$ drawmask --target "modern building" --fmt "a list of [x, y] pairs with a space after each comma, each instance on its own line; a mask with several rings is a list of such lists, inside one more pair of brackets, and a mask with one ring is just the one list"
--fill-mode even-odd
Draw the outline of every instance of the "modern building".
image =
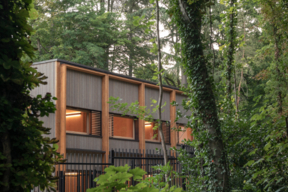
[[[113, 110], [109, 106], [109, 97], [120, 97], [122, 102], [132, 103], [138, 100], [140, 106], [147, 106], [148, 109], [152, 109], [151, 104], [152, 99], [158, 100], [158, 86], [152, 82], [122, 75], [95, 68], [58, 59], [44, 61], [33, 64], [38, 70], [48, 76], [47, 85], [42, 85], [34, 89], [31, 93], [34, 96], [40, 94], [44, 96], [47, 92], [58, 98], [55, 102], [56, 106], [56, 112], [48, 117], [41, 118], [44, 122], [44, 126], [51, 128], [50, 138], [56, 137], [59, 141], [59, 152], [70, 161], [75, 153], [81, 153], [99, 156], [104, 161], [108, 161], [108, 157], [110, 149], [124, 149], [129, 151], [161, 149], [160, 137], [152, 138], [156, 132], [152, 129], [154, 122], [146, 122], [143, 120], [135, 118], [135, 115], [129, 113], [121, 117], [121, 112]], [[186, 98], [178, 88], [167, 86], [163, 86], [163, 103], [166, 102], [162, 116], [164, 135], [168, 147], [178, 146], [184, 138], [192, 140], [191, 131], [177, 132], [171, 129], [171, 127], [182, 126], [188, 122], [186, 118], [179, 119], [175, 124], [176, 110], [184, 111], [181, 105], [176, 107], [169, 104], [173, 101], [180, 103]], [[158, 119], [158, 113], [153, 113], [153, 118]]]

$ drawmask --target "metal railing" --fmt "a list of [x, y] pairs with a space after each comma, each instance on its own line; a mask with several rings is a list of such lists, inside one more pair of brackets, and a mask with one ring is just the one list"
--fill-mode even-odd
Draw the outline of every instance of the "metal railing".
[[[151, 176], [160, 172], [161, 171], [153, 169], [154, 166], [160, 165], [164, 165], [163, 152], [160, 150], [148, 150], [144, 151], [138, 150], [125, 150], [115, 149], [110, 151], [109, 156], [109, 163], [105, 163], [105, 154], [96, 154], [81, 153], [74, 153], [68, 154], [68, 162], [64, 163], [57, 164], [55, 167], [55, 173], [58, 178], [57, 186], [54, 188], [59, 192], [85, 192], [89, 188], [96, 187], [96, 182], [94, 182], [94, 179], [105, 173], [104, 170], [107, 167], [111, 165], [118, 166], [123, 166], [127, 164], [132, 168], [140, 167], [148, 173], [143, 178]], [[168, 156], [168, 160], [174, 171], [181, 175], [182, 167], [180, 163], [177, 159], [177, 153], [173, 152], [169, 152]], [[175, 185], [184, 189], [185, 187], [186, 180], [182, 178], [178, 177], [172, 177], [169, 185]], [[33, 192], [40, 192], [39, 187], [35, 187]], [[135, 182], [132, 180], [130, 184], [135, 185]]]

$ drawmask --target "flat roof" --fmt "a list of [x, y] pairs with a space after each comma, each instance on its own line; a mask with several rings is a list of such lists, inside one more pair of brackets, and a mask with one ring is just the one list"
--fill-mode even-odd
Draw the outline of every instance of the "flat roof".
[[[91, 70], [100, 72], [117, 76], [129, 79], [134, 80], [151, 84], [156, 85], [157, 85], [157, 83], [141, 79], [124, 75], [116, 73], [115, 73], [105, 70], [93, 67], [68, 61], [60, 59], [50, 59], [52, 60], [47, 60], [38, 62], [34, 62], [33, 65], [42, 64], [44, 63], [56, 61], [62, 63], [66, 64], [83, 68]], [[164, 85], [162, 86], [168, 88], [178, 90], [180, 89], [172, 86]]]

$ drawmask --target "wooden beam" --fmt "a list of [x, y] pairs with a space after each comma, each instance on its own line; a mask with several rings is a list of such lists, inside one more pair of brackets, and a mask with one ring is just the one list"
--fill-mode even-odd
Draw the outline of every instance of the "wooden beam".
[[60, 65], [60, 88], [59, 93], [60, 95], [58, 99], [59, 99], [60, 105], [59, 109], [60, 123], [60, 132], [59, 134], [60, 138], [59, 145], [60, 143], [59, 149], [60, 147], [60, 154], [63, 155], [64, 158], [66, 158], [66, 83], [67, 79], [66, 77], [67, 73], [67, 69], [66, 65]]
[[109, 160], [109, 102], [108, 104], [109, 98], [109, 77], [110, 76], [106, 75], [102, 77], [102, 151], [105, 151], [105, 159], [103, 156], [102, 162], [104, 162], [104, 160], [107, 164]]
[[61, 64], [64, 65], [68, 68], [66, 69], [69, 69], [81, 72], [90, 74], [99, 76], [103, 76], [102, 77], [107, 75], [107, 74], [100, 72], [96, 71], [83, 68], [69, 65], [67, 64]]
[[[145, 82], [145, 87], [156, 88], [154, 89], [159, 89], [159, 86], [157, 85], [146, 83]], [[165, 87], [163, 87], [163, 91], [169, 91], [170, 92], [174, 91], [174, 89]]]
[[112, 79], [113, 79], [126, 82], [134, 84], [138, 84], [139, 85], [143, 83], [140, 81], [135, 80], [128, 78], [117, 76], [109, 74], [109, 78]]
[[[100, 76], [102, 77], [107, 75], [111, 79], [115, 79], [117, 80], [139, 85], [141, 84], [145, 84], [146, 87], [149, 87], [157, 89], [160, 87], [157, 85], [152, 84], [143, 82], [141, 81], [135, 80], [128, 78], [122, 77], [115, 75], [107, 74], [105, 73], [92, 70], [79, 67], [74, 66], [67, 64], [63, 64], [61, 65], [66, 65], [67, 69], [69, 69], [77, 71], [94, 75]], [[166, 91], [172, 91], [176, 89], [164, 87], [163, 86], [163, 90]], [[176, 93], [183, 93], [183, 92], [179, 90], [175, 90], [178, 92]]]
[[[60, 62], [56, 62], [56, 94], [57, 99], [56, 102], [56, 108], [55, 115], [56, 119], [55, 126], [55, 136], [58, 141], [59, 141], [58, 144], [60, 147], [60, 131], [61, 123], [60, 125], [61, 120], [60, 115], [60, 101], [61, 93], [60, 95], [61, 85], [61, 79], [60, 66]], [[57, 151], [58, 152], [60, 153], [60, 148], [58, 148]]]
[[[143, 119], [139, 119], [139, 148], [142, 152], [144, 150], [145, 152], [145, 120]], [[139, 102], [139, 106], [145, 106], [145, 85], [143, 82], [141, 85], [140, 83], [138, 95], [139, 99], [138, 98]]]
[[[170, 134], [171, 136], [170, 140], [171, 138], [171, 147], [176, 147], [177, 143], [176, 144], [177, 138], [176, 138], [177, 136], [177, 132], [171, 129], [176, 127], [176, 121], [175, 123], [176, 115], [176, 106], [173, 106], [170, 104], [170, 117], [171, 123], [170, 128], [171, 126]], [[175, 90], [170, 93], [170, 102], [171, 104], [171, 102], [176, 101], [176, 92]]]

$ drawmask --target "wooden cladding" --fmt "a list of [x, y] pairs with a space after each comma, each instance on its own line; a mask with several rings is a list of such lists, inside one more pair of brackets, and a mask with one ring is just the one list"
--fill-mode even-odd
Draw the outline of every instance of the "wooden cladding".
[[113, 128], [113, 114], [109, 114], [109, 137], [113, 137], [114, 133]]
[[[118, 102], [121, 103], [126, 103], [129, 105], [133, 102], [138, 101], [138, 92], [139, 86], [135, 84], [132, 84], [127, 82], [111, 79], [109, 79], [109, 97], [118, 97], [122, 100]], [[110, 109], [110, 112], [118, 113], [120, 114], [123, 112], [115, 110], [116, 111], [114, 111]], [[127, 115], [134, 115], [129, 113], [128, 113]]]
[[170, 123], [166, 122], [162, 122], [162, 129], [164, 137], [165, 143], [170, 144]]
[[[157, 104], [158, 103], [152, 103], [152, 100], [154, 100], [158, 101], [159, 94], [159, 90], [157, 89], [146, 87], [145, 88], [145, 105], [147, 106], [146, 109], [150, 109], [151, 113], [153, 110], [153, 108], [155, 108]], [[162, 116], [161, 120], [169, 121], [170, 119], [170, 93], [165, 91], [163, 93], [162, 104], [163, 106], [166, 101], [166, 103], [165, 107], [162, 108]], [[152, 113], [152, 115], [154, 119], [158, 119], [158, 110], [154, 113]], [[152, 105], [154, 106], [151, 106]]]
[[84, 109], [97, 110], [101, 111], [102, 109], [102, 99], [101, 92], [102, 82], [101, 77], [89, 74], [71, 70], [67, 69], [67, 106], [74, 107], [78, 107]]
[[176, 101], [178, 104], [178, 106], [176, 108], [177, 112], [179, 110], [182, 114], [183, 117], [178, 119], [177, 123], [183, 124], [187, 124], [188, 123], [188, 119], [185, 117], [183, 116], [187, 115], [189, 116], [191, 115], [191, 111], [186, 111], [182, 105], [183, 99], [185, 103], [186, 99], [187, 101], [187, 96], [179, 94], [176, 94]]
[[134, 140], [138, 139], [138, 136], [136, 136], [139, 132], [139, 131], [135, 129], [138, 129], [137, 123], [139, 122], [132, 117], [125, 117], [117, 115], [111, 114], [109, 114], [109, 137], [119, 138], [126, 139], [132, 139]]
[[101, 136], [102, 135], [101, 132], [101, 113], [97, 111], [93, 111], [90, 113], [91, 117], [91, 135]]

